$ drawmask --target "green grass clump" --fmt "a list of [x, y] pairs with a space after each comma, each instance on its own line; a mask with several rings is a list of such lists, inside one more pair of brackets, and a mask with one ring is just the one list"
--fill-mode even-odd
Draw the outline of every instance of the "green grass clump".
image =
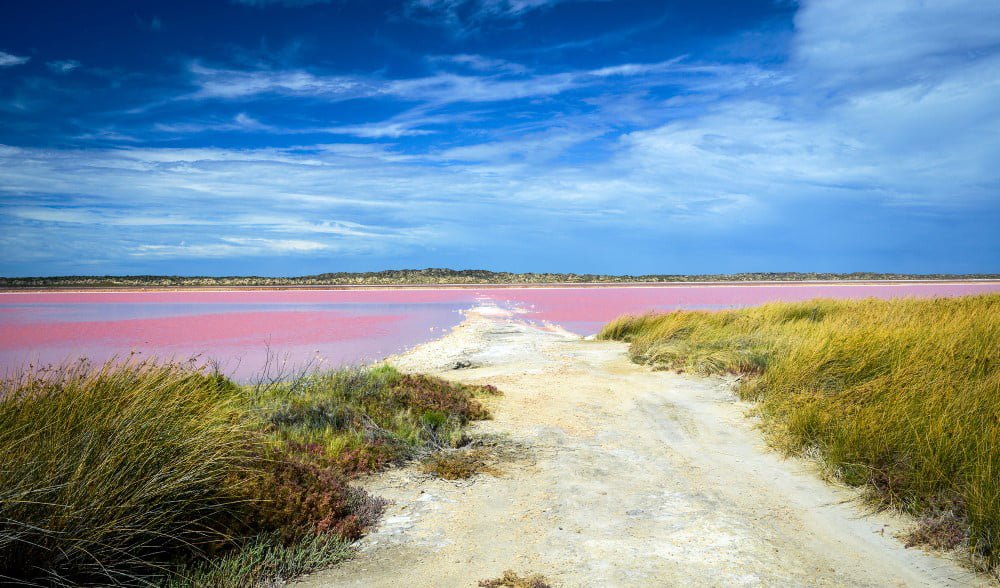
[[267, 430], [274, 440], [285, 445], [298, 454], [311, 456], [319, 462], [332, 464], [349, 475], [365, 473], [417, 455], [424, 450], [455, 447], [461, 443], [465, 426], [471, 421], [490, 418], [489, 412], [477, 398], [498, 393], [494, 387], [463, 385], [424, 375], [402, 374], [389, 365], [366, 370], [348, 369], [311, 375], [287, 385], [274, 387], [257, 398]]
[[489, 416], [474, 397], [496, 389], [460, 386], [429, 377], [404, 375], [389, 367], [341, 370], [308, 375], [289, 381], [241, 388], [223, 376], [190, 364], [145, 362], [111, 362], [95, 369], [86, 362], [29, 371], [0, 381], [0, 581], [61, 586], [90, 584], [197, 586], [254, 586], [275, 582], [340, 561], [349, 553], [347, 545], [376, 521], [386, 503], [348, 484], [349, 477], [445, 444], [457, 444], [468, 421]]
[[130, 364], [93, 369], [83, 362], [58, 369], [22, 374], [0, 386], [0, 575], [49, 583], [72, 583], [76, 581], [130, 582], [155, 572], [154, 565], [164, 553], [201, 550], [228, 540], [252, 465], [254, 446], [227, 381], [176, 365]]
[[163, 588], [209, 587], [214, 588], [243, 588], [261, 585], [277, 585], [299, 576], [331, 567], [349, 558], [353, 552], [349, 542], [335, 535], [325, 534], [313, 535], [289, 544], [276, 534], [264, 534], [251, 539], [239, 549], [231, 551], [219, 557], [201, 560], [181, 566], [162, 584]]
[[[977, 561], [991, 567], [1000, 561], [1000, 360], [1000, 294], [952, 298], [843, 301], [819, 300], [797, 303], [774, 303], [752, 308], [711, 312], [680, 312], [623, 317], [607, 325], [598, 337], [629, 342], [632, 359], [659, 368], [707, 374], [735, 373], [744, 376], [738, 389], [742, 398], [756, 401], [776, 442], [788, 452], [817, 448], [832, 472], [850, 484], [867, 486], [879, 503], [912, 512], [940, 529], [924, 542], [965, 545]], [[965, 531], [955, 534], [956, 523]]]

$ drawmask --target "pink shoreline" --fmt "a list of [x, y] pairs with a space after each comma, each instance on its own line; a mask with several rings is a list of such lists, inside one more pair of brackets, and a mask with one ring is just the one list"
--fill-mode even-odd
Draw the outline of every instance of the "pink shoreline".
[[[270, 302], [273, 294], [296, 294], [281, 301], [286, 302], [312, 302], [328, 300], [322, 295], [337, 293], [337, 302], [352, 303], [372, 303], [399, 302], [414, 303], [464, 301], [469, 291], [547, 291], [560, 292], [571, 291], [687, 289], [716, 288], [790, 288], [845, 287], [888, 288], [930, 286], [935, 287], [970, 287], [970, 293], [1000, 291], [1000, 281], [878, 281], [716, 282], [544, 285], [476, 285], [353, 287], [259, 287], [207, 289], [197, 288], [169, 289], [66, 289], [12, 290], [0, 291], [0, 303], [40, 303], [32, 298], [40, 296], [59, 296], [58, 303], [108, 303], [123, 302], [122, 297], [138, 297], [143, 302], [177, 302], [175, 296], [188, 296], [186, 303], [234, 302], [220, 298], [238, 293], [243, 296], [253, 295], [239, 302]], [[397, 296], [405, 293], [407, 300], [397, 300]]]
[[298, 362], [321, 356], [333, 364], [373, 361], [436, 337], [462, 319], [456, 310], [489, 303], [515, 310], [526, 320], [560, 325], [587, 335], [620, 315], [654, 311], [749, 306], [774, 301], [799, 301], [825, 297], [838, 299], [955, 296], [1000, 292], [1000, 282], [849, 282], [808, 282], [624, 285], [544, 287], [404, 288], [333, 289], [129, 290], [103, 292], [37, 291], [0, 294], [0, 370], [34, 361], [51, 362], [82, 355], [98, 360], [135, 350], [148, 355], [203, 356], [225, 362], [242, 357], [236, 375], [251, 374], [264, 358], [264, 350], [271, 346]]
[[792, 286], [805, 287], [818, 285], [833, 286], [873, 286], [928, 285], [954, 286], [967, 285], [989, 285], [1000, 286], [1000, 279], [968, 279], [964, 280], [860, 280], [856, 281], [838, 280], [765, 281], [645, 282], [610, 283], [602, 282], [580, 283], [500, 284], [411, 284], [389, 285], [327, 285], [241, 286], [216, 287], [212, 286], [146, 287], [80, 287], [0, 288], [0, 296], [43, 294], [146, 294], [155, 293], [170, 294], [295, 291], [304, 292], [385, 292], [412, 291], [463, 291], [483, 289], [512, 290], [557, 290], [623, 288], [733, 287]]

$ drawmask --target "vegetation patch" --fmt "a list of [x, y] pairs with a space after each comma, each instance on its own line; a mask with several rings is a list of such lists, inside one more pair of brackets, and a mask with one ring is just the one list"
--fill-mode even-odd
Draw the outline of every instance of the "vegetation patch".
[[353, 552], [349, 541], [332, 534], [314, 534], [291, 543], [284, 541], [278, 534], [264, 534], [253, 537], [239, 547], [217, 556], [183, 563], [172, 570], [171, 574], [161, 584], [163, 588], [186, 588], [190, 587], [209, 588], [241, 588], [277, 585], [299, 576], [331, 567], [349, 558]]
[[1000, 374], [997, 351], [1000, 346], [1000, 294], [953, 298], [843, 301], [819, 300], [797, 303], [775, 303], [752, 308], [714, 312], [680, 312], [623, 317], [605, 326], [599, 338], [629, 341], [632, 359], [655, 367], [707, 374], [731, 373], [743, 376], [737, 388], [742, 399], [755, 400], [776, 444], [790, 453], [815, 448], [838, 477], [849, 484], [866, 486], [879, 504], [907, 510], [923, 521], [910, 541], [944, 547], [965, 545], [973, 559], [995, 567], [1000, 561], [1000, 405]]
[[505, 463], [523, 459], [530, 455], [528, 447], [520, 443], [514, 442], [505, 436], [488, 434], [483, 434], [463, 438], [458, 448], [429, 453], [421, 461], [421, 468], [426, 473], [445, 480], [465, 480], [480, 474], [499, 476]]
[[366, 370], [348, 369], [311, 375], [289, 382], [266, 386], [256, 392], [255, 404], [259, 406], [265, 430], [272, 440], [313, 463], [333, 465], [350, 476], [362, 474], [438, 449], [458, 447], [465, 442], [464, 427], [471, 421], [491, 418], [489, 412], [479, 399], [499, 394], [495, 387], [463, 385], [424, 375], [402, 374], [389, 365]]
[[937, 549], [949, 550], [957, 548], [968, 541], [968, 532], [964, 517], [952, 511], [929, 512], [920, 518], [915, 529], [905, 536], [906, 547], [924, 545]]
[[482, 588], [551, 588], [551, 585], [545, 577], [539, 574], [535, 574], [527, 576], [521, 576], [511, 570], [506, 570], [500, 578], [483, 580], [479, 581], [478, 586]]
[[462, 428], [470, 421], [490, 416], [476, 398], [496, 389], [452, 384], [434, 378], [404, 375], [389, 367], [332, 371], [243, 387], [210, 370], [184, 363], [113, 362], [96, 368], [86, 362], [25, 372], [0, 382], [0, 581], [62, 586], [88, 584], [199, 586], [252, 586], [282, 580], [338, 562], [350, 554], [349, 544], [376, 521], [386, 503], [347, 483], [351, 477], [436, 448], [453, 447], [463, 442]]
[[493, 464], [494, 460], [492, 455], [488, 450], [481, 448], [469, 449], [463, 448], [454, 450], [431, 454], [422, 461], [422, 468], [424, 472], [446, 480], [456, 480], [467, 479], [482, 473], [495, 475], [499, 472]]

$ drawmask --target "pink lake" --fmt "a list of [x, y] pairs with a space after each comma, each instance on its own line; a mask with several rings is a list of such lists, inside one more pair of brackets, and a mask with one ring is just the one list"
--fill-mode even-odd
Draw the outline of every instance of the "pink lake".
[[462, 321], [461, 310], [487, 302], [519, 311], [525, 320], [554, 323], [579, 334], [596, 333], [604, 323], [622, 314], [675, 309], [714, 309], [753, 305], [775, 300], [792, 301], [824, 297], [842, 298], [955, 296], [1000, 291], [1000, 282], [955, 283], [753, 284], [638, 286], [623, 287], [333, 290], [0, 293], [0, 371], [10, 372], [28, 364], [41, 365], [85, 356], [97, 361], [133, 353], [183, 360], [195, 356], [219, 361], [225, 371], [243, 380], [260, 371], [268, 353], [290, 365], [338, 365], [374, 361], [436, 337]]

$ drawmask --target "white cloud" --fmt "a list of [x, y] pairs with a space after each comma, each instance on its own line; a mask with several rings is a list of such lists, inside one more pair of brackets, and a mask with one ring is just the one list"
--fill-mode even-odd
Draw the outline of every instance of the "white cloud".
[[68, 73], [80, 67], [81, 63], [75, 60], [62, 60], [58, 61], [50, 61], [46, 63], [48, 68], [55, 73], [63, 74]]
[[207, 242], [189, 244], [185, 242], [176, 245], [146, 244], [137, 245], [130, 254], [131, 257], [144, 258], [170, 258], [174, 259], [197, 258], [219, 258], [248, 256], [279, 255], [328, 251], [334, 249], [327, 243], [297, 239], [275, 239], [232, 237], [224, 237]]
[[651, 79], [668, 74], [680, 76], [711, 76], [720, 72], [737, 68], [686, 64], [676, 58], [658, 63], [626, 64], [596, 69], [542, 74], [523, 73], [488, 75], [467, 75], [449, 72], [440, 72], [430, 76], [389, 80], [343, 75], [322, 75], [302, 70], [238, 70], [207, 67], [196, 62], [189, 65], [192, 81], [199, 89], [187, 99], [249, 99], [262, 95], [280, 95], [314, 97], [333, 102], [359, 98], [389, 98], [438, 104], [496, 102], [557, 95], [572, 90], [606, 83], [608, 77]]
[[872, 3], [804, 2], [796, 19], [795, 53], [787, 69], [748, 77], [715, 76], [711, 82], [738, 87], [749, 80], [766, 91], [754, 97], [737, 94], [709, 105], [708, 112], [626, 135], [619, 159], [662, 178], [664, 185], [703, 195], [722, 189], [785, 206], [860, 197], [870, 202], [916, 207], [932, 205], [941, 210], [993, 201], [1000, 176], [993, 162], [1000, 161], [1000, 111], [995, 107], [1000, 98], [1000, 26], [993, 26], [1000, 14], [1000, 4], [944, 2], [932, 9], [923, 2], [888, 1]]
[[0, 67], [9, 67], [22, 65], [30, 61], [31, 57], [21, 56], [17, 56], [6, 52], [0, 51]]
[[949, 69], [995, 53], [1000, 42], [1000, 3], [974, 0], [936, 0], [932, 2], [913, 0], [880, 0], [876, 2], [854, 2], [847, 0], [803, 1], [795, 18], [796, 28], [793, 45], [793, 56], [796, 67], [824, 85], [865, 86], [881, 83], [889, 84], [931, 82], [948, 75]]
[[322, 97], [333, 100], [345, 100], [374, 94], [378, 90], [361, 79], [347, 76], [317, 76], [305, 71], [282, 71], [254, 70], [250, 71], [209, 68], [196, 63], [190, 64], [189, 68], [199, 89], [191, 98], [221, 98], [226, 99], [241, 98], [263, 94], [281, 94]]
[[673, 59], [657, 63], [648, 63], [638, 64], [630, 63], [596, 69], [589, 72], [592, 75], [600, 77], [648, 75], [649, 74], [666, 72], [674, 68], [683, 61], [683, 57], [678, 57]]
[[333, 126], [322, 126], [284, 127], [266, 124], [244, 113], [239, 113], [230, 120], [199, 122], [157, 123], [152, 126], [156, 131], [173, 134], [193, 134], [207, 132], [230, 132], [263, 133], [271, 135], [296, 135], [317, 134], [354, 136], [361, 138], [374, 139], [397, 138], [433, 134], [435, 131], [420, 127], [446, 123], [450, 123], [469, 118], [468, 115], [439, 116], [421, 115], [410, 111], [384, 121], [358, 124]]
[[223, 121], [178, 123], [157, 123], [153, 126], [157, 131], [180, 134], [197, 133], [211, 131], [233, 131], [278, 133], [283, 132], [281, 128], [265, 124], [245, 113], [239, 113], [231, 119]]
[[580, 86], [578, 77], [570, 73], [551, 74], [514, 79], [441, 73], [429, 77], [389, 81], [385, 87], [385, 92], [401, 98], [442, 104], [457, 102], [497, 102], [532, 97], [556, 95]]
[[493, 58], [476, 54], [455, 54], [453, 55], [440, 55], [428, 57], [428, 61], [439, 64], [455, 65], [467, 68], [471, 70], [480, 72], [503, 73], [525, 73], [529, 70], [524, 66], [520, 64], [497, 58]]
[[[169, 149], [94, 149], [75, 151], [3, 147], [0, 151], [0, 222], [10, 234], [31, 235], [30, 227], [60, 226], [61, 246], [94, 249], [93, 243], [108, 241], [106, 254], [149, 258], [236, 257], [260, 254], [313, 254], [330, 251], [346, 254], [400, 251], [440, 238], [432, 226], [415, 201], [431, 202], [441, 197], [418, 198], [415, 193], [427, 181], [379, 149], [358, 145], [331, 145], [283, 150]], [[11, 259], [29, 256], [29, 251], [16, 252], [35, 240], [25, 236], [20, 247], [9, 248]], [[8, 162], [18, 161], [17, 170]]]
[[329, 127], [315, 130], [322, 133], [348, 135], [364, 138], [374, 139], [395, 138], [433, 134], [430, 130], [414, 128], [406, 123], [392, 122], [370, 123], [354, 125], [346, 125], [338, 127]]
[[124, 244], [107, 243], [107, 252], [147, 258], [248, 256], [273, 245], [284, 254], [311, 254], [327, 250], [295, 241], [323, 244], [326, 249], [351, 255], [400, 253], [409, 250], [468, 245], [481, 216], [521, 223], [530, 231], [540, 223], [621, 221], [628, 212], [642, 218], [642, 209], [691, 219], [703, 212], [701, 200], [665, 194], [656, 203], [649, 198], [661, 191], [638, 176], [614, 180], [621, 170], [584, 170], [548, 163], [542, 153], [557, 140], [553, 139], [522, 142], [518, 161], [507, 164], [510, 146], [501, 146], [495, 155], [482, 146], [476, 162], [474, 152], [424, 156], [400, 155], [374, 146], [338, 145], [252, 150], [210, 149], [90, 149], [81, 151], [17, 148], [0, 148], [0, 224], [21, 235], [30, 226], [61, 225], [62, 245], [78, 247], [130, 235]]
[[520, 135], [515, 138], [449, 148], [438, 153], [437, 157], [447, 161], [479, 162], [495, 165], [500, 165], [516, 162], [528, 162], [541, 163], [557, 158], [572, 147], [583, 144], [604, 134], [606, 129], [586, 129], [574, 128], [570, 129], [556, 127], [540, 132]]

